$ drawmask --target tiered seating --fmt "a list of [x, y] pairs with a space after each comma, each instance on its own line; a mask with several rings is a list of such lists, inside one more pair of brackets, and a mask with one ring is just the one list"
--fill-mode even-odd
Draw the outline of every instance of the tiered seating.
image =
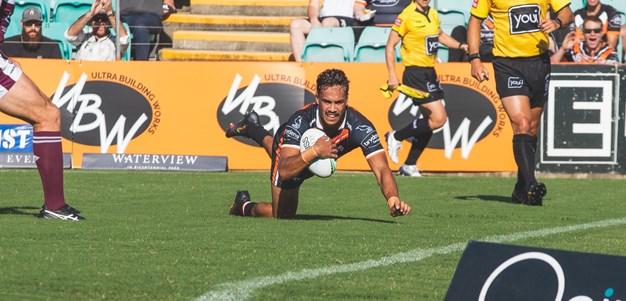
[[68, 60], [72, 58], [72, 51], [74, 47], [65, 39], [64, 34], [70, 24], [63, 22], [46, 22], [42, 24], [42, 31], [43, 35], [58, 42], [61, 50], [62, 58]]
[[227, 1], [209, 0], [191, 0], [191, 14], [178, 13], [171, 16], [164, 23], [164, 28], [167, 34], [173, 38], [173, 48], [166, 48], [160, 51], [160, 58], [166, 60], [189, 60], [193, 59], [212, 60], [243, 60], [288, 61], [291, 54], [288, 29], [291, 22], [294, 18], [306, 17], [306, 10], [309, 0], [231, 0]]
[[51, 20], [54, 22], [66, 22], [70, 24], [74, 22], [80, 17], [90, 10], [93, 3], [93, 0], [55, 0], [54, 6], [52, 10], [52, 16]]
[[385, 48], [391, 28], [389, 27], [379, 27], [371, 26], [365, 28], [361, 34], [354, 51], [355, 55], [354, 60], [356, 62], [385, 62]]
[[316, 27], [311, 30], [307, 37], [302, 57], [302, 60], [306, 62], [348, 62], [352, 61], [354, 51], [355, 39], [353, 29], [349, 27], [340, 27], [332, 28]]

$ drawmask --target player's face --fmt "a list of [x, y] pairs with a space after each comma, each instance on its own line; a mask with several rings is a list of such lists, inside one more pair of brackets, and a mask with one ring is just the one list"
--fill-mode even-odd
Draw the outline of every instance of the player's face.
[[40, 36], [41, 34], [41, 30], [42, 22], [36, 21], [28, 21], [23, 23], [23, 32], [27, 35], [29, 39], [34, 39]]
[[341, 86], [337, 85], [326, 88], [322, 93], [323, 94], [317, 96], [317, 100], [320, 108], [321, 121], [325, 128], [328, 127], [338, 127], [344, 118], [347, 105], [347, 95], [345, 89]]

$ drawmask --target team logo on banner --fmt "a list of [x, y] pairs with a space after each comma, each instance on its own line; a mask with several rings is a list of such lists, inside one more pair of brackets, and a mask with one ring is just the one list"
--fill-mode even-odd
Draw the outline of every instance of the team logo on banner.
[[161, 109], [157, 97], [150, 88], [138, 81], [125, 75], [112, 73], [92, 72], [90, 82], [84, 72], [76, 84], [66, 86], [69, 75], [65, 73], [59, 85], [63, 92], [52, 95], [52, 101], [61, 109], [62, 127], [62, 136], [76, 143], [101, 147], [101, 153], [108, 153], [110, 147], [116, 145], [116, 153], [123, 153], [131, 140], [146, 132], [153, 134], [158, 130], [161, 114]]
[[[279, 75], [273, 74], [263, 76], [265, 82], [261, 82], [261, 76], [257, 75], [250, 79], [245, 79], [237, 74], [234, 79], [227, 95], [220, 103], [217, 114], [218, 123], [223, 130], [227, 129], [230, 123], [235, 123], [241, 119], [245, 113], [253, 110], [259, 115], [261, 125], [273, 134], [277, 131], [281, 124], [285, 122], [295, 111], [306, 104], [315, 102], [315, 95], [310, 91], [316, 91], [315, 83], [311, 83], [300, 77], [289, 75]], [[254, 146], [258, 146], [253, 140], [241, 137], [234, 137], [239, 141]]]
[[[495, 102], [500, 102], [496, 92], [468, 77], [450, 76], [443, 75], [439, 77], [445, 94], [444, 104], [448, 115], [448, 120], [443, 127], [435, 131], [428, 147], [435, 149], [443, 149], [446, 158], [451, 158], [454, 150], [460, 148], [462, 158], [467, 159], [475, 145], [490, 135], [498, 137], [503, 130], [508, 116], [503, 112], [498, 112]], [[388, 115], [389, 122], [393, 129], [401, 128], [418, 118], [423, 118], [417, 106], [413, 106], [412, 99], [400, 93], [399, 96], [391, 106]]]

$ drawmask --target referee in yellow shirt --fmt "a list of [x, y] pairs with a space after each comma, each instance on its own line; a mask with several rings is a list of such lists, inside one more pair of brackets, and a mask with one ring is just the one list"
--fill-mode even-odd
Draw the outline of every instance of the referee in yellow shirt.
[[398, 153], [402, 140], [414, 137], [413, 143], [408, 156], [399, 171], [400, 175], [413, 176], [420, 176], [419, 171], [415, 165], [419, 157], [427, 145], [434, 131], [443, 126], [447, 120], [447, 114], [442, 101], [444, 93], [441, 87], [434, 68], [439, 43], [451, 48], [468, 51], [468, 45], [455, 40], [440, 29], [440, 22], [437, 10], [429, 7], [430, 0], [415, 0], [399, 14], [392, 28], [386, 46], [386, 63], [389, 75], [388, 85], [392, 90], [400, 85], [395, 69], [395, 47], [402, 40], [401, 55], [405, 68], [402, 79], [402, 84], [411, 88], [430, 93], [429, 97], [421, 99], [412, 98], [414, 105], [418, 105], [425, 118], [416, 120], [403, 128], [387, 133], [387, 147], [391, 160], [395, 163], [399, 162]]
[[[569, 5], [571, 0], [474, 0], [468, 27], [469, 58], [473, 77], [481, 82], [489, 79], [489, 74], [482, 64], [478, 53], [480, 41], [480, 25], [490, 12], [495, 24], [494, 38], [493, 63], [497, 91], [511, 122], [514, 133], [513, 142], [514, 157], [518, 168], [518, 177], [512, 196], [512, 202], [541, 206], [547, 190], [543, 183], [538, 183], [535, 177], [535, 156], [539, 123], [547, 100], [551, 69], [548, 51], [548, 34], [566, 26], [573, 21], [573, 15]], [[553, 19], [545, 18], [550, 6], [556, 13]]]

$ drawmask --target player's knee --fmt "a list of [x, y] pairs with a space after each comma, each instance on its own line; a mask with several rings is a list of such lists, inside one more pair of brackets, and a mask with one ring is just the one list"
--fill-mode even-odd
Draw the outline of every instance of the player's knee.
[[442, 127], [445, 123], [447, 119], [447, 115], [445, 114], [437, 116], [435, 116], [431, 115], [429, 119], [429, 126], [430, 126], [432, 130], [436, 130]]
[[60, 124], [61, 115], [60, 110], [58, 107], [53, 104], [49, 102], [48, 102], [45, 109], [44, 120], [43, 119], [41, 123], [43, 123], [51, 125], [56, 125]]

